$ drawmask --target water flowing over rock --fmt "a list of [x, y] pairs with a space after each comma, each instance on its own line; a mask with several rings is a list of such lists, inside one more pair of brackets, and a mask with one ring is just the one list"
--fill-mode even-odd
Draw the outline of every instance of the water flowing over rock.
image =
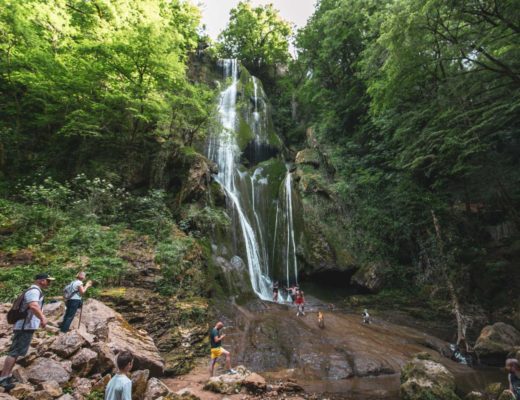
[[[218, 165], [218, 172], [214, 177], [226, 194], [228, 209], [233, 220], [232, 238], [217, 240], [216, 264], [229, 271], [228, 264], [234, 256], [239, 256], [244, 260], [253, 292], [262, 299], [271, 300], [273, 281], [283, 278], [294, 283], [297, 278], [298, 268], [296, 262], [296, 244], [292, 222], [291, 174], [287, 174], [282, 160], [275, 158], [281, 149], [281, 143], [272, 126], [268, 104], [260, 82], [235, 60], [221, 60], [219, 65], [223, 72], [226, 86], [219, 96], [217, 128], [210, 134], [207, 151], [208, 157]], [[286, 238], [289, 248], [283, 258], [279, 257], [281, 250], [276, 248], [276, 243], [282, 248], [278, 240], [279, 234]], [[285, 197], [282, 202], [287, 206], [284, 210], [280, 210], [281, 183], [285, 178]], [[285, 274], [288, 264], [290, 264], [291, 275]], [[282, 221], [282, 212], [291, 214]], [[242, 273], [235, 268], [233, 274]]]

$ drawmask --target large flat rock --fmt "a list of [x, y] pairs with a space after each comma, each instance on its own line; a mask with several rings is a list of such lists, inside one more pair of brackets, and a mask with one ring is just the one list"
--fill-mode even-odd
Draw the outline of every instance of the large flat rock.
[[120, 314], [101, 302], [90, 298], [85, 304], [83, 309], [82, 322], [85, 326], [88, 333], [98, 336], [115, 354], [125, 350], [131, 351], [135, 358], [135, 369], [149, 369], [152, 376], [157, 376], [162, 374], [164, 369], [164, 363], [152, 338], [146, 333], [132, 327]]

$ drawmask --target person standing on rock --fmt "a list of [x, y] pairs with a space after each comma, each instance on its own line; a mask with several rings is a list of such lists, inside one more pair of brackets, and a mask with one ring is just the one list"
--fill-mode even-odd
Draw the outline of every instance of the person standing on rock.
[[4, 363], [0, 378], [0, 386], [4, 387], [7, 391], [13, 387], [13, 379], [11, 373], [18, 357], [24, 357], [27, 353], [34, 333], [39, 327], [46, 328], [47, 320], [43, 312], [43, 303], [44, 301], [43, 290], [49, 287], [54, 278], [44, 273], [36, 275], [34, 282], [23, 294], [19, 308], [19, 312], [26, 313], [25, 318], [17, 320], [14, 325], [12, 343]]
[[86, 276], [85, 272], [79, 272], [76, 277], [76, 279], [67, 285], [64, 290], [64, 298], [66, 301], [66, 311], [62, 322], [60, 326], [60, 331], [64, 333], [68, 332], [74, 318], [78, 309], [82, 307], [82, 295], [85, 294], [88, 288], [92, 286], [92, 281], [89, 280], [84, 286], [83, 281], [85, 280]]
[[122, 351], [117, 357], [116, 363], [118, 368], [118, 373], [113, 376], [106, 387], [104, 400], [132, 400], [132, 381], [127, 377], [133, 366], [134, 356], [128, 351]]
[[226, 350], [222, 347], [222, 341], [226, 335], [221, 333], [221, 329], [225, 326], [220, 320], [210, 332], [211, 355], [210, 372], [210, 376], [213, 376], [214, 372], [214, 368], [217, 361], [220, 356], [224, 355], [226, 358], [226, 366], [228, 374], [233, 374], [237, 372], [231, 368], [231, 361], [230, 352]]

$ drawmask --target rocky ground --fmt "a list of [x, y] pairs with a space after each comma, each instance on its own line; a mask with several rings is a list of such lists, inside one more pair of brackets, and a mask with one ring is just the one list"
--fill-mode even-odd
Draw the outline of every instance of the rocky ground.
[[[65, 310], [62, 302], [48, 303], [44, 309], [50, 320], [48, 327], [36, 333], [27, 356], [19, 360], [14, 373], [18, 382], [9, 394], [0, 393], [0, 399], [59, 400], [101, 400], [106, 385], [114, 371], [114, 355], [123, 350], [130, 350], [136, 358], [133, 374], [134, 400], [173, 399], [201, 400], [292, 399], [435, 400], [457, 400], [465, 396], [469, 400], [508, 400], [505, 390], [505, 373], [495, 369], [492, 375], [455, 363], [448, 358], [448, 344], [423, 332], [375, 319], [371, 325], [362, 325], [359, 316], [340, 312], [325, 312], [325, 329], [318, 327], [315, 313], [321, 303], [311, 301], [306, 317], [296, 317], [289, 306], [255, 301], [246, 306], [230, 305], [233, 315], [223, 312], [223, 318], [228, 325], [225, 346], [233, 353], [233, 364], [248, 365], [235, 367], [239, 373], [231, 375], [221, 374], [209, 380], [208, 357], [193, 358], [191, 373], [174, 377], [165, 377], [165, 361], [152, 336], [139, 325], [132, 325], [119, 313], [100, 301], [91, 299], [85, 303], [79, 330], [77, 317], [71, 332], [60, 335], [57, 326]], [[477, 355], [485, 362], [500, 364], [506, 357], [517, 356], [520, 350], [520, 333], [513, 327], [502, 322], [484, 328], [475, 347]], [[6, 324], [4, 315], [10, 306], [3, 303], [0, 307], [0, 354], [6, 354], [11, 338], [11, 327]], [[185, 344], [174, 356], [182, 360], [184, 347], [193, 354]], [[186, 333], [186, 344], [191, 341]]]

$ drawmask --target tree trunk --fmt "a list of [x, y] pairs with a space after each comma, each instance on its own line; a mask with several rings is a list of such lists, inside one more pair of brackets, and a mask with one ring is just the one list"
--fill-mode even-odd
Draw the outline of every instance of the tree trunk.
[[448, 274], [448, 268], [444, 251], [444, 247], [441, 232], [440, 225], [436, 216], [435, 212], [431, 209], [432, 218], [436, 234], [437, 244], [440, 258], [439, 267], [442, 276], [446, 284], [450, 298], [453, 314], [455, 315], [457, 326], [457, 345], [465, 351], [469, 352], [468, 344], [466, 340], [466, 334], [467, 326], [466, 319], [462, 313], [457, 293], [454, 285]]

